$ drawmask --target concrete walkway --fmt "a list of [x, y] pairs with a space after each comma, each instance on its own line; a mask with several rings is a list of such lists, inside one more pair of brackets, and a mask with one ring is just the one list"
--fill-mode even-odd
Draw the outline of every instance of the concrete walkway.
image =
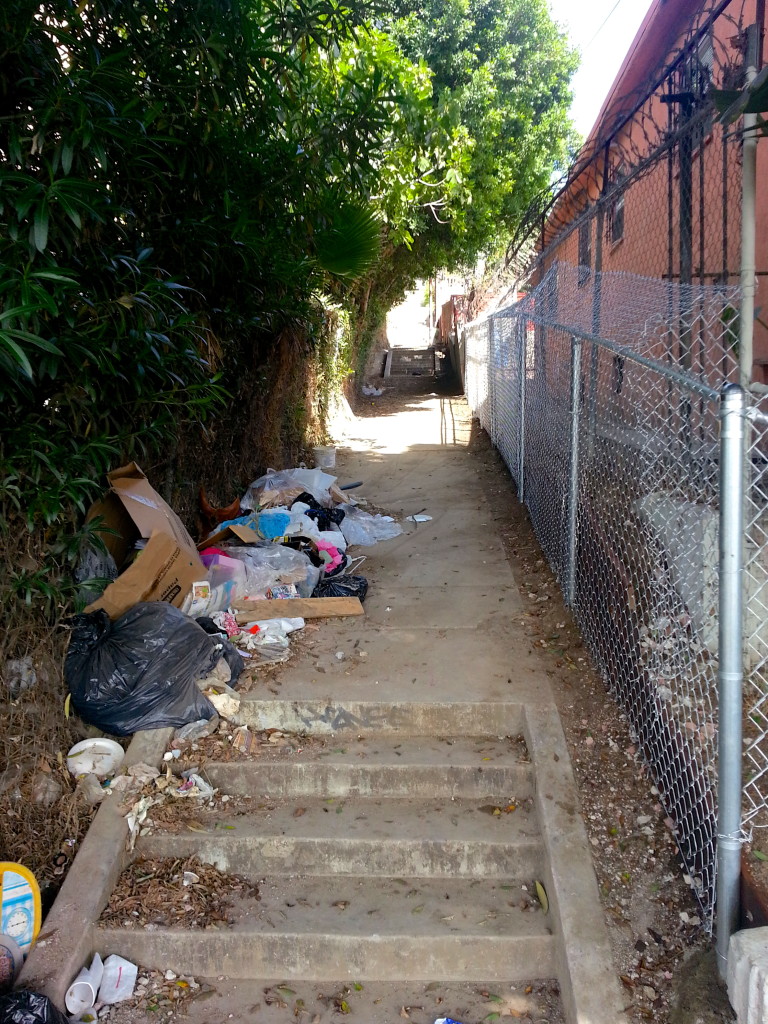
[[[361, 1022], [393, 1022], [398, 1007], [421, 1000], [411, 1020], [428, 1022], [445, 1015], [471, 1024], [496, 1011], [483, 1002], [491, 986], [506, 999], [556, 981], [561, 999], [535, 1006], [536, 1018], [573, 1024], [615, 1024], [624, 1017], [565, 743], [546, 677], [527, 647], [521, 647], [512, 622], [522, 603], [467, 446], [471, 427], [463, 400], [416, 393], [426, 388], [411, 381], [401, 386], [413, 392], [401, 411], [357, 419], [346, 439], [337, 470], [342, 481], [364, 480], [359, 493], [400, 517], [425, 511], [433, 521], [417, 525], [405, 522], [403, 536], [369, 549], [362, 569], [371, 585], [364, 619], [326, 621], [270, 688], [257, 683], [242, 703], [243, 722], [333, 739], [283, 762], [208, 765], [209, 779], [224, 792], [269, 798], [229, 830], [150, 835], [140, 841], [137, 852], [147, 857], [193, 855], [261, 882], [261, 904], [233, 928], [199, 932], [92, 928], [92, 946], [104, 952], [118, 952], [148, 966], [217, 979], [227, 994], [217, 1013], [192, 1006], [190, 1020], [251, 1020], [245, 1011], [267, 984], [308, 982], [324, 990], [353, 983]], [[505, 1002], [497, 1012], [518, 1016], [533, 1009]], [[440, 1004], [425, 1005], [425, 992], [441, 991]]]

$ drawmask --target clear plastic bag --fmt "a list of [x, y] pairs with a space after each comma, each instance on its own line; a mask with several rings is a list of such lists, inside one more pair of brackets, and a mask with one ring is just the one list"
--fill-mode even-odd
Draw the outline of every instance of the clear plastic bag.
[[227, 555], [242, 562], [246, 569], [246, 577], [245, 596], [253, 596], [264, 595], [270, 587], [280, 584], [296, 584], [300, 597], [310, 597], [320, 577], [320, 570], [313, 566], [307, 555], [285, 545], [268, 543], [264, 545], [251, 545], [240, 547], [227, 547]]
[[75, 617], [64, 669], [74, 708], [84, 720], [114, 735], [130, 735], [141, 730], [183, 725], [215, 714], [215, 709], [200, 692], [195, 681], [209, 673], [222, 655], [221, 645], [179, 609], [164, 602], [144, 602], [135, 606], [113, 623], [103, 610]]
[[403, 533], [402, 527], [390, 517], [379, 514], [372, 515], [352, 505], [341, 505], [346, 515], [339, 527], [349, 545], [370, 546], [379, 542], [392, 539]]
[[329, 489], [337, 478], [318, 468], [310, 469], [293, 468], [279, 471], [269, 468], [266, 474], [251, 483], [241, 501], [241, 508], [255, 510], [263, 504], [262, 499], [265, 492], [274, 491], [289, 491], [299, 489], [294, 498], [302, 492], [308, 492], [322, 505], [329, 507], [332, 501]]

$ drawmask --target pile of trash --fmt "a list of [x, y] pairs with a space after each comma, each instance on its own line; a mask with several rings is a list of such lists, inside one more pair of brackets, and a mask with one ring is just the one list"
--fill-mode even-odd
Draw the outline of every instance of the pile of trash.
[[290, 655], [290, 634], [305, 627], [305, 618], [361, 614], [369, 582], [356, 571], [364, 558], [349, 555], [352, 546], [367, 546], [399, 536], [403, 528], [390, 517], [365, 511], [347, 492], [360, 484], [339, 487], [337, 478], [320, 468], [272, 469], [251, 484], [242, 498], [221, 509], [213, 508], [200, 491], [204, 538], [196, 545], [179, 518], [153, 488], [140, 468], [134, 462], [109, 474], [110, 492], [90, 510], [88, 518], [103, 549], [87, 548], [75, 574], [88, 603], [83, 614], [75, 616], [64, 670], [73, 709], [87, 722], [114, 736], [128, 736], [139, 730], [187, 726], [201, 736], [214, 730], [217, 713], [233, 720], [239, 699], [235, 690], [245, 666], [256, 668], [286, 661]]

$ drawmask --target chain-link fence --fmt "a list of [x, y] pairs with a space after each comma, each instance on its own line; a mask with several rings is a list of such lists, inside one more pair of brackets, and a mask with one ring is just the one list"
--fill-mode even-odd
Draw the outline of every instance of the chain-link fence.
[[765, 827], [768, 823], [768, 403], [764, 400], [751, 407], [747, 435], [747, 461], [748, 485], [746, 497], [744, 551], [745, 583], [745, 653], [746, 663], [744, 697], [745, 770], [744, 775], [744, 821], [747, 826]]
[[[603, 275], [603, 296], [612, 296], [612, 338], [594, 336], [583, 326], [590, 313], [578, 305], [578, 268], [552, 267], [540, 286], [523, 301], [467, 326], [464, 335], [466, 392], [471, 407], [501, 453], [530, 512], [536, 534], [572, 608], [594, 662], [625, 713], [676, 829], [680, 852], [698, 899], [710, 922], [715, 903], [718, 771], [719, 559], [721, 504], [720, 394], [702, 365], [696, 375], [665, 358], [669, 317], [659, 312], [674, 309], [673, 324], [696, 323], [696, 335], [721, 371], [718, 386], [737, 375], [727, 321], [721, 313], [739, 302], [735, 289]], [[746, 781], [747, 819], [768, 804], [768, 543], [768, 418], [752, 420], [746, 520], [745, 649], [747, 657], [747, 755], [755, 770]]]
[[[749, 67], [762, 67], [764, 5], [744, 0], [704, 0], [699, 7], [657, 4], [649, 30], [636, 41], [598, 123], [560, 189], [532, 205], [508, 251], [508, 263], [526, 275], [532, 289], [523, 301], [468, 325], [454, 363], [462, 370], [468, 402], [504, 457], [597, 666], [628, 718], [675, 828], [686, 870], [710, 924], [718, 900], [718, 954], [724, 959], [735, 910], [742, 829], [768, 824], [768, 411], [735, 383], [768, 384], [768, 325], [756, 316], [753, 351], [741, 318], [742, 164], [745, 151], [740, 126], [718, 124], [712, 89], [743, 89]], [[764, 308], [768, 266], [757, 265], [757, 309]], [[670, 40], [665, 62], [658, 62], [661, 40]], [[751, 267], [743, 288], [751, 291]], [[721, 937], [721, 917], [730, 919]]]

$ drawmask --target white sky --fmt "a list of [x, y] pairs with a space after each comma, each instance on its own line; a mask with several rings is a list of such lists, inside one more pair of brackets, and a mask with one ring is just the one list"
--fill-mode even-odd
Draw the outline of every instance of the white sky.
[[652, 0], [549, 0], [549, 6], [555, 21], [567, 30], [573, 44], [582, 54], [581, 66], [573, 81], [574, 100], [571, 111], [576, 128], [585, 138], [592, 127], [604, 100]]

